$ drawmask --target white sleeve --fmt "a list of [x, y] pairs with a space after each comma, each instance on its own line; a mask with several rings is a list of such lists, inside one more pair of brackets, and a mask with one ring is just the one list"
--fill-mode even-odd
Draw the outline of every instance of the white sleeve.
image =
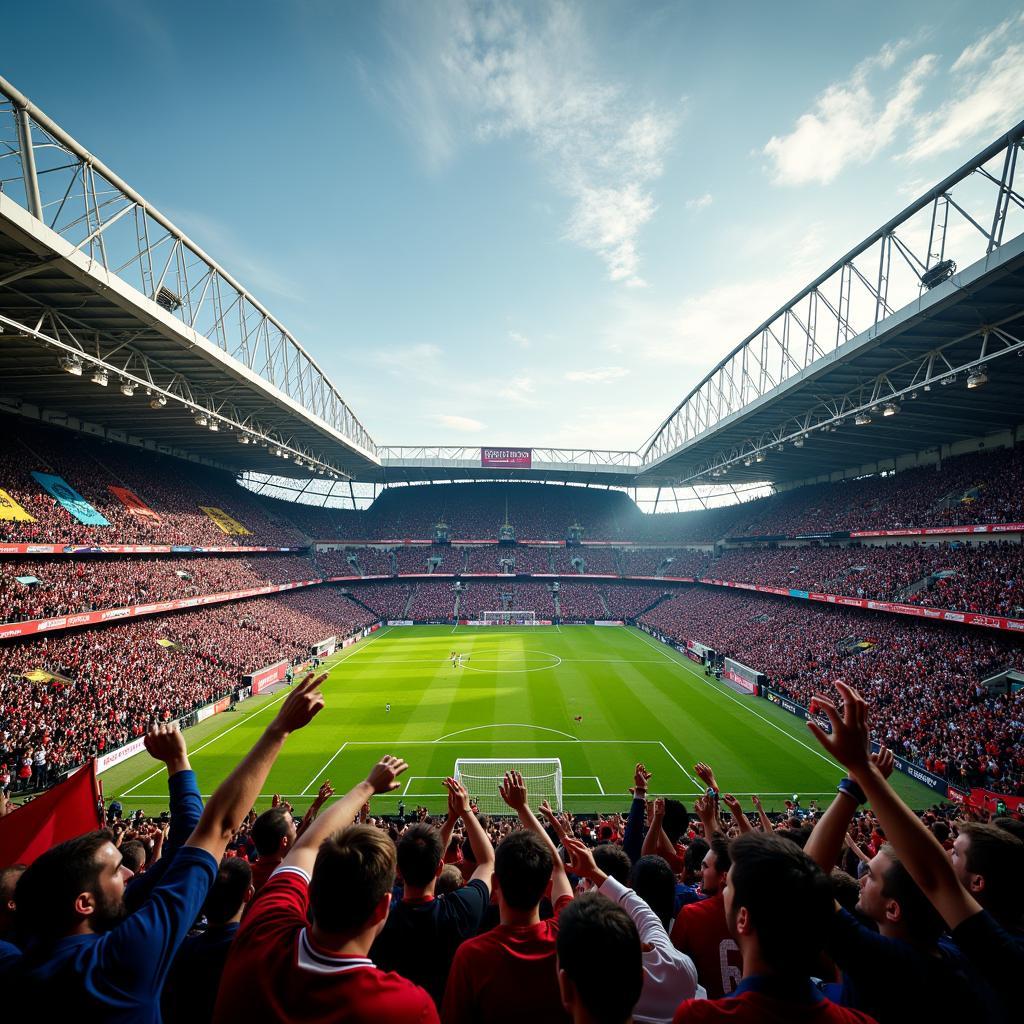
[[661, 921], [646, 902], [631, 889], [625, 886], [609, 875], [599, 888], [600, 892], [623, 907], [637, 926], [641, 942], [660, 948], [675, 951], [670, 938]]

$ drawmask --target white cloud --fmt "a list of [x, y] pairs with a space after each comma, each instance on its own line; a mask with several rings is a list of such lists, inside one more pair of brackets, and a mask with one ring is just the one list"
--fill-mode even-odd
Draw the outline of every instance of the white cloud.
[[686, 208], [693, 210], [700, 211], [705, 209], [711, 205], [713, 201], [712, 193], [708, 192], [700, 196], [686, 201]]
[[374, 358], [377, 363], [395, 369], [407, 370], [413, 373], [422, 373], [423, 364], [432, 361], [442, 353], [440, 347], [432, 343], [415, 343], [407, 346], [382, 349], [375, 353]]
[[572, 382], [593, 383], [610, 383], [626, 376], [631, 372], [628, 368], [617, 366], [606, 366], [604, 367], [596, 367], [586, 370], [569, 371], [565, 375], [565, 379]]
[[531, 341], [528, 337], [517, 331], [512, 330], [508, 332], [509, 339], [515, 343], [519, 347], [523, 349], [527, 349], [531, 347]]
[[511, 379], [502, 386], [498, 387], [497, 392], [498, 396], [516, 404], [532, 404], [534, 400], [535, 385], [533, 379], [527, 376], [520, 376]]
[[903, 156], [912, 161], [933, 157], [953, 149], [975, 136], [996, 134], [1012, 126], [1024, 114], [1024, 14], [1007, 20], [963, 50], [951, 67], [954, 82], [952, 95], [939, 107], [917, 121], [912, 143]]
[[[413, 17], [418, 34], [417, 59], [410, 59], [410, 44], [394, 41], [393, 82], [382, 84], [399, 116], [416, 134], [428, 165], [437, 166], [453, 156], [458, 138], [471, 134], [481, 143], [500, 138], [524, 138], [557, 188], [572, 204], [564, 237], [601, 257], [611, 279], [629, 286], [641, 286], [639, 232], [657, 210], [650, 184], [661, 175], [666, 154], [675, 132], [679, 111], [661, 111], [626, 94], [621, 86], [601, 79], [591, 55], [580, 6], [564, 1], [525, 9], [509, 0], [463, 0], [456, 4], [428, 9], [436, 12], [432, 25], [423, 26], [423, 11]], [[410, 8], [402, 7], [402, 25]]]
[[464, 432], [471, 432], [483, 429], [484, 423], [474, 418], [448, 414], [435, 414], [431, 418], [435, 423], [453, 430]]
[[800, 116], [791, 132], [783, 136], [773, 136], [761, 151], [771, 162], [774, 183], [779, 185], [828, 184], [847, 166], [867, 163], [892, 142], [899, 130], [910, 123], [927, 78], [936, 66], [936, 57], [928, 53], [914, 60], [889, 90], [880, 94], [873, 80], [882, 73], [892, 69], [904, 44], [886, 45], [877, 55], [860, 62], [848, 79], [829, 85], [815, 102], [812, 110]]

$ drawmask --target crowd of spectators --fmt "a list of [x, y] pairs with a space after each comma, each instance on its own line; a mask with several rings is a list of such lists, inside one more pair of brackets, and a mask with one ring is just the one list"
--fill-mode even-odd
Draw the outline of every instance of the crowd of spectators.
[[236, 555], [183, 557], [85, 556], [72, 559], [64, 556], [45, 559], [5, 559], [0, 564], [0, 617], [7, 622], [67, 615], [72, 613], [193, 597], [321, 578], [318, 569], [309, 558], [287, 555]]
[[[876, 546], [827, 546], [729, 549], [709, 566], [705, 574], [709, 578], [848, 595], [881, 600], [898, 600], [948, 609], [1014, 616], [1024, 611], [1024, 545], [1002, 541], [975, 544], [919, 543]], [[914, 584], [922, 585], [914, 593], [905, 593]]]
[[[81, 434], [3, 417], [0, 426], [9, 442], [0, 453], [0, 485], [35, 521], [0, 519], [0, 541], [86, 545], [107, 544], [160, 544], [205, 546], [262, 545], [306, 548], [310, 540], [280, 511], [274, 515], [260, 498], [237, 485], [229, 474], [166, 456], [104, 442]], [[81, 524], [30, 475], [33, 470], [61, 477], [112, 524], [106, 527]], [[248, 530], [248, 534], [226, 535], [200, 507], [220, 508]], [[108, 487], [121, 487], [133, 492], [156, 516], [132, 512]]]
[[[129, 817], [118, 801], [100, 809], [109, 828], [72, 838], [44, 852], [29, 866], [0, 863], [0, 985], [14, 1020], [32, 1014], [120, 1022], [349, 1021], [439, 1024], [542, 1021], [594, 1024], [803, 1021], [825, 1024], [891, 1024], [950, 1016], [1007, 1024], [1019, 1016], [1019, 971], [1024, 965], [1024, 821], [941, 804], [915, 815], [887, 781], [895, 763], [890, 749], [869, 754], [868, 739], [876, 705], [842, 683], [835, 703], [820, 695], [830, 728], [811, 728], [826, 755], [847, 772], [827, 810], [790, 803], [785, 814], [768, 814], [756, 796], [749, 809], [722, 788], [711, 764], [692, 765], [705, 790], [691, 808], [659, 795], [659, 778], [637, 763], [622, 813], [581, 817], [550, 807], [515, 770], [497, 784], [503, 815], [481, 816], [474, 803], [485, 796], [446, 778], [447, 813], [433, 819], [425, 808], [382, 815], [380, 798], [398, 790], [410, 764], [386, 754], [343, 796], [326, 781], [303, 815], [278, 795], [260, 815], [253, 808], [277, 757], [326, 704], [311, 674], [291, 691], [254, 745], [203, 805], [182, 733], [164, 726], [146, 733], [146, 750], [166, 768], [169, 810], [157, 818]], [[0, 795], [0, 814], [16, 827], [20, 812]]]
[[604, 586], [602, 589], [611, 618], [626, 621], [632, 621], [663, 597], [673, 593], [660, 586], [648, 585], [622, 586]]
[[1024, 786], [1024, 703], [1018, 694], [991, 696], [982, 681], [1004, 670], [1024, 668], [1024, 647], [995, 635], [879, 614], [773, 597], [694, 586], [641, 616], [639, 623], [679, 642], [693, 639], [766, 675], [771, 684], [808, 707], [813, 693], [832, 693], [832, 680], [842, 677], [869, 695], [876, 710], [876, 736], [898, 754], [958, 783], [986, 784], [1002, 790]]
[[79, 632], [45, 635], [37, 639], [0, 646], [0, 765], [21, 765], [27, 757], [42, 758], [46, 776], [31, 781], [42, 784], [94, 753], [103, 753], [141, 735], [152, 722], [177, 718], [242, 686], [242, 675], [283, 659], [298, 661], [308, 656], [312, 645], [333, 635], [344, 638], [377, 618], [327, 585], [268, 598], [260, 598]]
[[351, 594], [354, 599], [374, 611], [381, 620], [401, 620], [407, 617], [405, 613], [410, 597], [410, 592], [414, 587], [397, 581], [392, 583], [381, 583], [365, 584], [351, 588]]
[[610, 618], [602, 597], [601, 588], [592, 584], [560, 583], [558, 602], [562, 621], [577, 622], [585, 622], [589, 620]]
[[416, 621], [432, 621], [451, 622], [454, 614], [455, 602], [454, 588], [452, 581], [423, 582], [413, 587], [411, 599], [404, 617]]

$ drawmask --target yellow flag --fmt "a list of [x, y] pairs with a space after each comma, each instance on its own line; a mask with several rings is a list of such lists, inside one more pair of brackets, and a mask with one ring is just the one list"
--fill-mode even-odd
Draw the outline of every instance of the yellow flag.
[[26, 511], [9, 493], [4, 490], [0, 489], [0, 520], [10, 521], [35, 522], [35, 518]]

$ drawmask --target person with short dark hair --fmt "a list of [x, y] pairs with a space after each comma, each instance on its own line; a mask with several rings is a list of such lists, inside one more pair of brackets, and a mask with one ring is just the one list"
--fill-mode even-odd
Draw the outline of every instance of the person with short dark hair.
[[220, 863], [217, 875], [204, 903], [202, 911], [207, 923], [206, 929], [185, 939], [172, 965], [161, 1001], [164, 1024], [207, 1024], [211, 1021], [221, 977], [230, 948], [238, 931], [244, 907], [253, 898], [252, 873], [247, 860], [227, 856]]
[[702, 891], [708, 898], [683, 907], [676, 918], [672, 928], [671, 937], [676, 949], [692, 958], [696, 965], [700, 982], [706, 988], [709, 999], [718, 999], [736, 989], [742, 974], [742, 957], [726, 920], [723, 890], [731, 862], [729, 842], [718, 833], [710, 837], [709, 846], [701, 865]]
[[[444, 869], [441, 831], [431, 825], [420, 823], [409, 826], [398, 840], [397, 863], [404, 885], [403, 899], [391, 911], [369, 954], [383, 970], [393, 970], [426, 989], [440, 1006], [452, 961], [459, 944], [478, 933], [490, 900], [490, 882], [494, 866], [494, 849], [476, 816], [470, 810], [467, 790], [456, 779], [447, 778], [449, 822], [463, 821], [474, 855], [476, 867], [466, 885], [444, 895], [437, 895], [436, 884]], [[461, 881], [458, 869], [451, 866]]]
[[254, 901], [239, 930], [225, 965], [213, 1018], [217, 1024], [273, 1022], [317, 1022], [341, 1019], [368, 1024], [404, 1024], [417, 1021], [432, 1024], [439, 1018], [428, 992], [394, 973], [379, 970], [368, 955], [389, 914], [396, 869], [396, 849], [388, 834], [370, 825], [348, 825], [374, 794], [393, 792], [407, 766], [400, 758], [386, 756], [372, 768], [367, 778], [339, 800], [301, 835]]
[[141, 841], [133, 839], [122, 842], [120, 848], [123, 865], [135, 876], [140, 874], [146, 866], [147, 855], [145, 846]]
[[556, 941], [559, 988], [563, 1006], [576, 1024], [624, 1024], [632, 1019], [632, 1012], [640, 996], [644, 980], [640, 937], [634, 922], [627, 913], [613, 902], [596, 892], [583, 895], [569, 904], [562, 913]]
[[997, 825], [967, 822], [960, 825], [958, 837], [953, 842], [950, 858], [960, 883], [1004, 928], [1021, 933], [1024, 910], [1024, 843]]
[[281, 803], [261, 813], [252, 824], [250, 835], [259, 856], [252, 868], [252, 882], [254, 890], [258, 893], [270, 876], [280, 865], [287, 852], [294, 844], [297, 832], [293, 816], [290, 810]]
[[674, 1017], [676, 1024], [699, 1024], [706, 1021], [835, 1024], [871, 1024], [872, 1018], [860, 1012], [840, 1007], [825, 998], [811, 980], [833, 911], [831, 881], [800, 848], [780, 837], [751, 832], [734, 839], [731, 851], [732, 860], [723, 894], [728, 927], [739, 948], [744, 967], [743, 976], [735, 992], [727, 998], [681, 1003]]
[[593, 850], [593, 856], [597, 865], [605, 875], [612, 877], [625, 886], [628, 882], [632, 866], [628, 855], [621, 846], [610, 843], [599, 843]]
[[[456, 952], [446, 988], [442, 1014], [445, 1024], [474, 1024], [479, 1021], [497, 1024], [567, 1020], [560, 995], [556, 965], [556, 941], [559, 915], [572, 899], [572, 891], [561, 857], [529, 807], [526, 788], [519, 772], [508, 772], [499, 791], [505, 803], [516, 812], [524, 828], [508, 834], [496, 848], [493, 883], [500, 914], [500, 925], [462, 944]], [[550, 881], [554, 918], [541, 921], [539, 906]]]
[[[256, 799], [275, 760], [291, 733], [309, 723], [324, 705], [312, 675], [291, 692], [251, 750], [210, 797], [194, 830], [136, 911], [128, 914], [124, 896], [128, 875], [109, 831], [92, 832], [54, 847], [36, 859], [20, 879], [16, 890], [19, 933], [26, 937], [25, 955], [7, 974], [13, 1019], [20, 1019], [19, 1004], [27, 1014], [44, 1007], [50, 1019], [109, 1024], [160, 1024], [159, 999], [171, 962], [203, 904], [228, 841]], [[184, 740], [176, 725], [155, 726], [144, 741], [150, 754], [166, 763], [169, 775], [191, 771]]]

